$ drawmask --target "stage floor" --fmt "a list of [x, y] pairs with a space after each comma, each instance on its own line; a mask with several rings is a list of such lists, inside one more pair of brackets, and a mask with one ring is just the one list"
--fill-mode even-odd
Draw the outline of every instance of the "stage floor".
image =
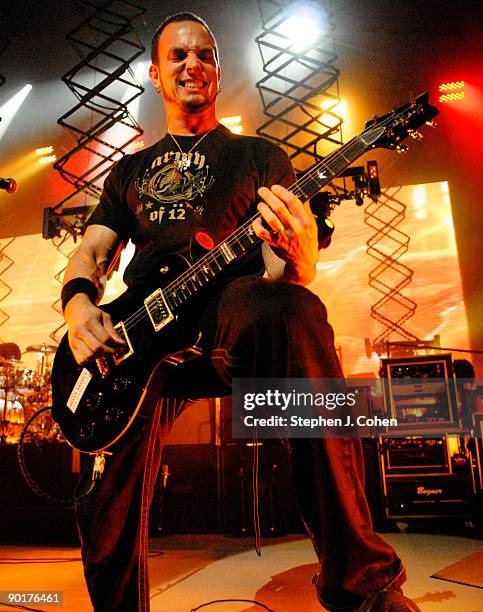
[[[296, 535], [263, 541], [262, 555], [259, 559], [254, 550], [252, 538], [238, 539], [215, 535], [180, 535], [150, 539], [151, 612], [187, 612], [205, 603], [222, 599], [257, 600], [275, 612], [316, 612], [321, 610], [316, 600], [310, 581], [315, 568], [315, 557], [309, 539]], [[483, 540], [467, 537], [433, 535], [414, 533], [390, 533], [382, 536], [395, 547], [407, 566], [409, 578], [404, 591], [415, 600], [423, 612], [483, 612], [483, 590], [476, 588], [430, 578], [431, 574], [483, 548]], [[64, 591], [64, 603], [62, 607], [31, 605], [31, 608], [50, 611], [87, 612], [92, 610], [84, 584], [79, 549], [73, 548], [0, 545], [1, 566], [0, 591]], [[254, 604], [225, 602], [205, 607], [201, 609], [225, 612], [255, 612], [264, 609]], [[12, 610], [12, 608], [0, 606], [0, 610]]]

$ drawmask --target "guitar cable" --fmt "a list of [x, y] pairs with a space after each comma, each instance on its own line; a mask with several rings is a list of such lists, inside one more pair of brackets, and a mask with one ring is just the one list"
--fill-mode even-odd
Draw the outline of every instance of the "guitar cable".
[[22, 430], [18, 445], [18, 459], [22, 476], [31, 490], [38, 496], [53, 504], [66, 505], [72, 505], [87, 497], [93, 490], [97, 480], [92, 479], [87, 489], [81, 495], [79, 492], [83, 479], [79, 477], [79, 481], [75, 489], [73, 497], [62, 498], [54, 496], [48, 493], [38, 485], [32, 477], [26, 465], [24, 449], [25, 438], [29, 428], [33, 421], [43, 413], [51, 410], [52, 406], [46, 406], [35, 412], [29, 417]]

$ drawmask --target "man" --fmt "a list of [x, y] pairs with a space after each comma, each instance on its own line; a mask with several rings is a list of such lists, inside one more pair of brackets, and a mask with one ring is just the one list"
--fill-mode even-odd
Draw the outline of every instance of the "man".
[[[212, 33], [202, 19], [188, 12], [166, 18], [153, 37], [150, 78], [165, 105], [168, 133], [152, 147], [121, 159], [106, 180], [99, 206], [92, 215], [84, 239], [67, 268], [62, 296], [71, 349], [79, 364], [122, 345], [109, 316], [95, 306], [103, 291], [109, 264], [118, 249], [129, 237], [136, 244], [136, 252], [124, 276], [130, 291], [141, 289], [164, 252], [188, 253], [193, 240], [207, 246], [219, 243], [258, 210], [265, 221], [253, 223], [253, 230], [265, 245], [240, 262], [200, 309], [199, 321], [203, 354], [192, 371], [196, 389], [186, 388], [186, 376], [177, 376], [161, 385], [151, 384], [145, 401], [152, 403], [152, 420], [133, 426], [106, 465], [105, 474], [92, 494], [78, 505], [77, 512], [86, 582], [96, 611], [144, 611], [149, 609], [147, 570], [147, 519], [164, 439], [183, 405], [185, 396], [227, 393], [232, 377], [278, 377], [337, 378], [342, 376], [323, 304], [303, 286], [313, 281], [318, 254], [317, 229], [311, 210], [286, 188], [295, 180], [287, 154], [264, 139], [235, 136], [217, 122], [215, 105], [220, 81], [218, 49]], [[399, 590], [406, 576], [397, 554], [373, 532], [363, 490], [361, 446], [350, 440], [338, 439], [290, 441], [290, 454], [301, 511], [321, 565], [314, 581], [320, 601], [328, 610], [418, 610]], [[263, 267], [280, 280], [261, 278]], [[202, 386], [209, 379], [209, 390]]]

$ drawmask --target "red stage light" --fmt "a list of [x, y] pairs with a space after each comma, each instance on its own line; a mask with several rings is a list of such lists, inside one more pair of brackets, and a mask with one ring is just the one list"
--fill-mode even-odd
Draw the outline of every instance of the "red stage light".
[[456, 81], [443, 83], [439, 85], [439, 90], [441, 94], [439, 98], [439, 102], [453, 102], [458, 101], [464, 99], [465, 95], [464, 88], [466, 82], [462, 81]]

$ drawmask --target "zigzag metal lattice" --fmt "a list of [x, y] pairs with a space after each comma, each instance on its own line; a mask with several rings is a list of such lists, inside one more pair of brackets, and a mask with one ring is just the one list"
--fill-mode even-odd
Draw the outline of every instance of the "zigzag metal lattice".
[[[79, 102], [57, 121], [74, 136], [77, 144], [54, 165], [62, 178], [75, 187], [68, 196], [47, 211], [47, 223], [44, 219], [44, 237], [53, 238], [57, 250], [65, 256], [67, 262], [75, 249], [66, 243], [84, 233], [86, 220], [89, 212], [96, 204], [102, 190], [100, 181], [109, 171], [115, 161], [124, 154], [127, 146], [144, 132], [129, 111], [129, 105], [143, 93], [144, 89], [137, 80], [131, 68], [132, 62], [142, 54], [145, 49], [134, 28], [133, 21], [145, 12], [144, 2], [123, 0], [76, 0], [77, 5], [85, 15], [85, 20], [66, 36], [80, 58], [79, 62], [61, 78]], [[50, 337], [58, 343], [61, 337], [62, 324], [53, 331]], [[114, 138], [112, 129], [122, 125], [123, 131], [120, 143], [118, 132]], [[60, 303], [57, 299], [51, 307], [60, 314]], [[65, 267], [56, 274], [56, 280], [60, 283]]]
[[[13, 241], [16, 238], [12, 238], [2, 245], [0, 244], [0, 303], [5, 300], [12, 291], [12, 289], [1, 277], [14, 263], [12, 259], [6, 255], [5, 250]], [[4, 325], [10, 317], [4, 310], [0, 308], [0, 326]], [[0, 54], [4, 52], [8, 46], [8, 42], [2, 35], [0, 38]], [[2, 74], [0, 74], [0, 88], [6, 81], [6, 77]], [[0, 339], [0, 343], [4, 341]]]
[[[70, 259], [70, 258], [77, 248], [72, 236], [68, 233], [64, 232], [62, 237], [58, 238], [53, 238], [52, 242], [59, 253], [65, 257], [66, 261], [65, 266], [56, 273], [54, 277], [55, 281], [59, 284], [59, 297], [60, 295], [60, 288], [62, 285], [64, 273]], [[65, 331], [65, 324], [62, 318], [62, 323], [50, 333], [50, 338], [58, 344], [60, 342]], [[62, 310], [60, 296], [50, 307], [62, 317]]]
[[[57, 210], [80, 194], [98, 197], [102, 189], [97, 183], [110, 169], [114, 161], [123, 154], [126, 147], [144, 132], [129, 112], [128, 105], [145, 90], [137, 81], [130, 67], [131, 63], [146, 50], [137, 35], [131, 22], [145, 12], [142, 2], [128, 2], [124, 0], [97, 1], [89, 0], [78, 0], [77, 4], [87, 16], [83, 22], [66, 36], [80, 57], [81, 61], [61, 78], [79, 102], [59, 119], [58, 123], [70, 131], [77, 140], [77, 145], [53, 165], [63, 178], [74, 186], [75, 190], [53, 208]], [[122, 124], [127, 130], [124, 142], [118, 145], [109, 141], [109, 129]], [[87, 119], [86, 111], [90, 111], [90, 119]], [[125, 95], [126, 87], [130, 94]], [[124, 101], [118, 101], [122, 95]], [[93, 80], [97, 81], [93, 87]]]
[[[12, 243], [15, 239], [15, 236], [6, 240], [4, 243], [0, 244], [0, 302], [4, 301], [12, 292], [12, 287], [9, 285], [1, 278], [6, 271], [14, 264], [14, 260], [6, 254], [6, 250]], [[0, 326], [4, 325], [10, 317], [4, 310], [0, 308]], [[0, 342], [5, 342], [1, 338]]]
[[294, 44], [280, 29], [287, 18], [286, 9], [288, 2], [284, 0], [259, 0], [263, 32], [255, 38], [262, 59], [265, 76], [256, 83], [265, 114], [270, 118], [257, 129], [257, 133], [285, 146], [296, 168], [301, 171], [311, 166], [323, 154], [320, 149], [323, 142], [342, 144], [341, 124], [343, 120], [334, 109], [340, 101], [338, 83], [339, 71], [335, 66], [337, 56], [334, 51], [332, 22], [328, 14], [328, 27], [310, 46], [299, 52], [294, 50]]
[[407, 330], [404, 325], [415, 313], [417, 306], [416, 302], [404, 295], [401, 291], [412, 281], [413, 271], [398, 260], [408, 251], [410, 237], [397, 227], [405, 218], [406, 205], [395, 197], [400, 189], [395, 194], [389, 195], [387, 191], [383, 191], [380, 198], [377, 202], [371, 202], [364, 210], [364, 222], [376, 232], [367, 240], [367, 253], [379, 262], [369, 273], [369, 285], [383, 295], [371, 308], [371, 317], [383, 325], [385, 329], [373, 340], [373, 347], [377, 352], [381, 352], [381, 347], [388, 341], [392, 334], [396, 334], [407, 340], [419, 340], [416, 336]]

